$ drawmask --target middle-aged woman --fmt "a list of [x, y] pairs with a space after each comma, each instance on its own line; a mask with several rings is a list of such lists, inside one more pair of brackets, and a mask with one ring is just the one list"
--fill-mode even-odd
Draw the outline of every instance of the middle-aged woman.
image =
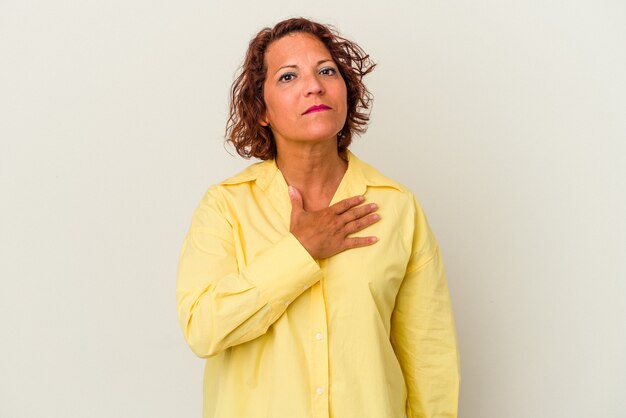
[[347, 150], [353, 135], [366, 129], [370, 96], [361, 79], [375, 67], [361, 48], [325, 25], [299, 18], [286, 20], [261, 31], [251, 40], [241, 73], [233, 85], [228, 137], [241, 156], [262, 159], [242, 172], [209, 188], [196, 210], [180, 256], [177, 291], [179, 317], [186, 340], [196, 354], [206, 359], [204, 383], [204, 418], [303, 418], [307, 417], [438, 418], [456, 417], [459, 379], [459, 367], [454, 322], [439, 247], [412, 192], [361, 161]]

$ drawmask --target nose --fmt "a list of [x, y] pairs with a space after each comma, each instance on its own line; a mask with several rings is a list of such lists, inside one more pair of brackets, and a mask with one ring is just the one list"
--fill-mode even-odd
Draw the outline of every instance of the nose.
[[304, 88], [304, 93], [306, 97], [312, 94], [324, 94], [324, 87], [322, 81], [319, 79], [317, 74], [312, 74], [306, 78], [306, 82]]

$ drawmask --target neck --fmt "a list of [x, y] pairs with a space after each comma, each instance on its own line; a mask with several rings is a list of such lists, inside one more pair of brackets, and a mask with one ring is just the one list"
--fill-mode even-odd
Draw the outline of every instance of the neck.
[[326, 143], [329, 145], [308, 148], [278, 147], [276, 162], [288, 185], [295, 187], [303, 195], [305, 210], [317, 210], [327, 207], [335, 193], [347, 168], [347, 163], [339, 154], [336, 147], [336, 143]]

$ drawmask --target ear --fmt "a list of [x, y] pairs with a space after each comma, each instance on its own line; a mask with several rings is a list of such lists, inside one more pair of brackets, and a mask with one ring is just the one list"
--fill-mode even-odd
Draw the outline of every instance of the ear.
[[262, 117], [259, 120], [259, 124], [264, 127], [266, 127], [270, 126], [269, 120], [267, 119], [267, 115], [265, 112]]

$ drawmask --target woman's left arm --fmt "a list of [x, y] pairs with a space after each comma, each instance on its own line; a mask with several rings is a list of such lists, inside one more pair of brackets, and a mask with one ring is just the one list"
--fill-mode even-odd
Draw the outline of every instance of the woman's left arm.
[[457, 418], [458, 396], [460, 377], [460, 367], [454, 319], [444, 270], [438, 245], [417, 202], [415, 202], [415, 235], [413, 245], [413, 252], [397, 297], [391, 324], [391, 341], [403, 371], [408, 393], [407, 410], [407, 418]]

